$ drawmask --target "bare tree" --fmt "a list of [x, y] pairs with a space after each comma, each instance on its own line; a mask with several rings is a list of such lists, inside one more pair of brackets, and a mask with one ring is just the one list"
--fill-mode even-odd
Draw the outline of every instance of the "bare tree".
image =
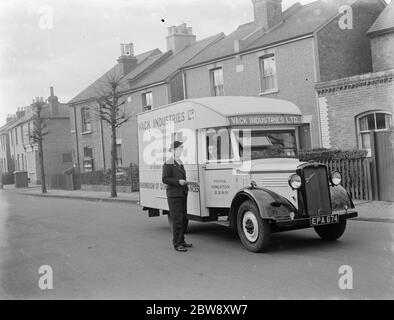
[[111, 132], [111, 166], [110, 175], [111, 197], [117, 197], [116, 180], [117, 158], [117, 128], [121, 127], [125, 123], [131, 118], [131, 115], [127, 115], [120, 107], [126, 102], [121, 100], [122, 95], [120, 86], [122, 77], [113, 73], [112, 75], [108, 75], [101, 82], [100, 88], [98, 92], [98, 108], [97, 113], [100, 119], [104, 121], [109, 125]]
[[46, 186], [45, 178], [44, 163], [43, 144], [44, 136], [48, 135], [47, 127], [45, 122], [41, 116], [42, 110], [45, 105], [45, 103], [42, 98], [37, 98], [31, 106], [34, 112], [33, 121], [33, 128], [30, 133], [30, 136], [33, 143], [37, 143], [38, 147], [39, 157], [39, 162], [41, 174], [41, 187], [42, 193], [47, 193]]

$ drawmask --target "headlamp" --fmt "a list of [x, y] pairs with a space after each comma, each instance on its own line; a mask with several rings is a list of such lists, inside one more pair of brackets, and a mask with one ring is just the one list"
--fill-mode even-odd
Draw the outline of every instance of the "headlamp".
[[299, 189], [301, 187], [302, 183], [301, 177], [299, 175], [295, 174], [294, 174], [290, 176], [288, 182], [290, 186], [294, 189]]

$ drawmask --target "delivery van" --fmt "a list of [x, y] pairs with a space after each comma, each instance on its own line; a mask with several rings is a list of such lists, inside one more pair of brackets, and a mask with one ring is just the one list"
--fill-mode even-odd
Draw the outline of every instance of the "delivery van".
[[321, 238], [327, 240], [336, 240], [345, 232], [346, 220], [358, 216], [348, 192], [341, 185], [341, 174], [337, 172], [330, 172], [326, 166], [318, 163], [300, 162], [298, 158], [299, 142], [299, 132], [302, 121], [302, 115], [299, 108], [291, 102], [284, 100], [259, 97], [210, 97], [185, 100], [137, 114], [140, 188], [140, 204], [150, 217], [168, 215], [168, 207], [166, 195], [166, 185], [162, 183], [162, 167], [164, 162], [171, 157], [169, 150], [171, 143], [176, 140], [182, 141], [184, 145], [182, 159], [190, 185], [187, 206], [189, 219], [202, 222], [219, 222], [227, 225], [237, 231], [244, 247], [254, 253], [268, 249], [271, 233], [312, 227]]

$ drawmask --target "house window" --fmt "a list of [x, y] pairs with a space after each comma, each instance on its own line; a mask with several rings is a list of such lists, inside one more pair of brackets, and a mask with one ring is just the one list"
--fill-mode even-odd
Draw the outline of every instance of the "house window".
[[142, 94], [142, 103], [143, 111], [147, 111], [152, 109], [153, 103], [153, 96], [152, 92], [147, 92]]
[[259, 59], [260, 68], [261, 84], [261, 91], [264, 92], [274, 91], [278, 89], [277, 86], [277, 74], [276, 69], [275, 56], [273, 55], [269, 55], [271, 56], [266, 56]]
[[117, 168], [121, 168], [122, 166], [122, 151], [121, 144], [118, 144], [116, 145], [117, 149], [117, 155], [116, 164]]
[[85, 172], [92, 171], [93, 171], [93, 149], [90, 147], [84, 147], [84, 154], [83, 167]]
[[23, 123], [20, 128], [21, 134], [21, 143], [23, 146], [24, 142], [24, 138], [23, 134], [24, 136], [23, 127]]
[[87, 158], [93, 158], [93, 149], [90, 147], [84, 147], [84, 157]]
[[91, 130], [91, 125], [90, 112], [88, 107], [84, 107], [81, 109], [82, 127], [82, 132], [90, 132]]
[[370, 130], [382, 130], [390, 128], [392, 119], [392, 115], [388, 113], [382, 112], [372, 112], [358, 116], [358, 126], [357, 124], [358, 132], [359, 148], [364, 149], [370, 150], [371, 146], [370, 141]]
[[218, 68], [210, 71], [211, 85], [212, 95], [215, 96], [224, 96], [224, 87], [223, 74], [223, 70], [222, 68]]
[[18, 145], [18, 132], [16, 127], [15, 130], [15, 144]]

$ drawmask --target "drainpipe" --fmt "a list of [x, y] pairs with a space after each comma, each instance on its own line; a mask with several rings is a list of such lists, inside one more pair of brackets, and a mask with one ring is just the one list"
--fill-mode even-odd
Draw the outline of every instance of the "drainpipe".
[[[105, 173], [106, 168], [105, 157], [104, 142], [103, 125], [101, 117], [99, 117], [100, 136], [101, 142], [102, 153], [102, 157], [103, 169]], [[101, 106], [100, 104], [100, 108], [101, 110]]]
[[74, 105], [71, 107], [73, 108], [74, 118], [74, 126], [75, 136], [76, 144], [76, 148], [77, 164], [79, 170], [80, 168], [80, 164], [79, 147], [78, 134], [77, 125], [76, 108], [76, 106]]

